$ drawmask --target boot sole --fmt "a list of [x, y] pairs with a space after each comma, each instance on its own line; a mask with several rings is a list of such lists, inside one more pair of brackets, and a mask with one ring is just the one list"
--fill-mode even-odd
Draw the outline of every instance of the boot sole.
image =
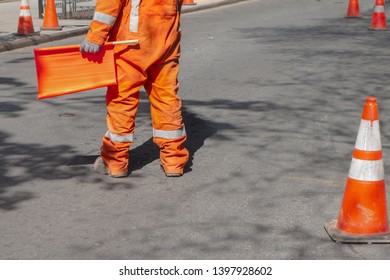
[[127, 177], [128, 175], [128, 173], [123, 173], [112, 175], [108, 170], [104, 162], [100, 156], [95, 162], [94, 164], [94, 168], [95, 172], [100, 173], [98, 174], [108, 175], [111, 177], [116, 178], [120, 178]]
[[162, 170], [166, 176], [167, 177], [180, 177], [184, 174], [176, 173], [170, 173], [166, 172], [163, 166], [161, 164], [160, 166]]

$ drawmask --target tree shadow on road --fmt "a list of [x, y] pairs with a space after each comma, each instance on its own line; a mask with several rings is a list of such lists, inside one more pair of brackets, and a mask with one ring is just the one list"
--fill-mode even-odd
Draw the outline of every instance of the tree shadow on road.
[[[41, 180], [55, 181], [64, 180], [75, 178], [82, 183], [91, 171], [91, 165], [99, 155], [83, 154], [77, 153], [77, 147], [73, 147], [69, 145], [54, 145], [50, 146], [42, 144], [20, 143], [10, 141], [12, 135], [4, 132], [0, 132], [0, 156], [2, 163], [0, 166], [0, 209], [7, 210], [12, 210], [17, 208], [18, 204], [24, 201], [34, 199], [35, 193], [28, 191], [17, 191], [17, 187], [26, 183]], [[185, 145], [188, 149], [190, 153], [190, 158], [187, 166], [185, 172], [190, 172], [195, 154], [203, 145], [205, 140], [217, 132], [219, 124], [200, 117], [183, 107], [183, 117], [188, 135], [188, 139]], [[148, 164], [159, 158], [159, 151], [151, 138], [130, 151], [131, 164], [130, 165], [131, 171], [142, 169]], [[5, 118], [15, 118], [20, 117], [20, 112], [28, 110], [26, 106], [21, 106], [16, 102], [8, 102], [2, 103], [0, 113]], [[69, 102], [70, 109], [72, 106], [72, 102], [63, 100], [63, 103], [55, 101], [46, 105], [55, 107], [59, 106], [66, 107], [65, 103]], [[92, 107], [98, 103], [94, 98], [82, 101], [86, 107], [89, 102]], [[140, 108], [139, 117], [144, 118], [147, 114], [146, 105]], [[81, 106], [79, 100], [80, 97], [76, 97], [78, 105], [74, 108], [76, 109]], [[65, 111], [73, 112], [73, 109]], [[55, 110], [56, 116], [59, 112]], [[147, 123], [144, 119], [142, 122]]]
[[77, 176], [81, 176], [87, 174], [85, 169], [76, 169], [71, 172], [64, 172], [61, 168], [69, 159], [68, 155], [74, 153], [73, 147], [67, 146], [45, 146], [37, 144], [24, 144], [11, 142], [7, 139], [11, 136], [0, 131], [0, 156], [1, 160], [0, 171], [0, 209], [7, 210], [12, 210], [16, 208], [18, 203], [26, 200], [33, 199], [35, 195], [29, 191], [18, 191], [11, 189], [24, 183], [31, 182], [35, 180], [50, 180], [48, 181], [65, 180]]

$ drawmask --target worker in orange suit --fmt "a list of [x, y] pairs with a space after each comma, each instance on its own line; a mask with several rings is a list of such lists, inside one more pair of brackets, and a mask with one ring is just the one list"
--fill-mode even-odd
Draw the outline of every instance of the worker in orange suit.
[[128, 176], [128, 169], [129, 149], [133, 142], [135, 126], [135, 119], [139, 100], [140, 88], [144, 86], [150, 101], [153, 132], [153, 140], [160, 149], [160, 160], [161, 166], [166, 176], [173, 177], [181, 176], [189, 156], [188, 150], [183, 145], [186, 139], [186, 134], [181, 112], [182, 103], [178, 93], [178, 83], [177, 79], [179, 68], [180, 44], [180, 11], [183, 0], [97, 0], [94, 16], [85, 39], [79, 47], [82, 52], [96, 53], [106, 41], [118, 41], [138, 39], [139, 44], [135, 46], [115, 45], [114, 49], [117, 72], [118, 85], [109, 86], [106, 93], [107, 121], [108, 130], [103, 137], [103, 144], [101, 148], [101, 155], [95, 162], [94, 167], [97, 172], [107, 174], [113, 177], [123, 177]]

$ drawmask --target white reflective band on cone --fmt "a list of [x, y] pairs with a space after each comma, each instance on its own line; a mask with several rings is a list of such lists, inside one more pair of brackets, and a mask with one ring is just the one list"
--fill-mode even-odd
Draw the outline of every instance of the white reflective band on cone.
[[380, 13], [384, 13], [385, 9], [384, 11], [384, 6], [375, 6], [374, 12]]
[[382, 149], [381, 144], [379, 124], [379, 121], [373, 121], [373, 122], [366, 120], [361, 120], [361, 121], [356, 141], [355, 146], [355, 148], [360, 150], [367, 151], [378, 151]]
[[113, 25], [115, 23], [116, 19], [117, 18], [110, 15], [99, 12], [95, 12], [94, 15], [93, 20], [95, 20], [109, 25]]
[[30, 10], [20, 10], [20, 16], [31, 16], [31, 14]]
[[182, 137], [186, 135], [185, 129], [183, 125], [182, 129], [176, 130], [158, 130], [153, 128], [153, 137], [163, 138], [168, 139], [174, 139]]
[[118, 143], [124, 143], [133, 142], [133, 133], [124, 136], [122, 135], [114, 134], [108, 131], [107, 131], [105, 135], [108, 138], [112, 141]]
[[132, 8], [130, 14], [130, 27], [129, 25], [130, 32], [138, 32], [138, 28], [139, 14], [138, 15], [139, 10], [140, 0], [132, 0]]
[[372, 182], [384, 180], [384, 175], [383, 160], [361, 160], [353, 158], [351, 164], [349, 172], [349, 177], [352, 179], [363, 181], [370, 181]]

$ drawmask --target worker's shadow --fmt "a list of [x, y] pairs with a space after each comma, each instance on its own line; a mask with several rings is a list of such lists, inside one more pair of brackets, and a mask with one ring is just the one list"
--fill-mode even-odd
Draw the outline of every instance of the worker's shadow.
[[[183, 145], [189, 150], [189, 160], [185, 168], [184, 172], [187, 173], [192, 171], [193, 161], [195, 153], [204, 145], [204, 141], [211, 136], [216, 133], [217, 129], [211, 125], [209, 121], [200, 118], [195, 114], [190, 112], [184, 108], [182, 113], [186, 131], [187, 135], [187, 140]], [[131, 172], [141, 169], [148, 164], [154, 161], [159, 159], [159, 149], [153, 141], [153, 137], [146, 141], [146, 142], [130, 151], [130, 161], [129, 166]]]
[[[204, 141], [217, 132], [216, 126], [210, 121], [202, 119], [195, 114], [190, 112], [183, 107], [183, 118], [185, 125], [187, 136], [187, 141], [183, 144], [188, 150], [190, 155], [189, 160], [185, 168], [184, 172], [187, 173], [192, 171], [193, 161], [195, 153], [204, 145]], [[142, 144], [130, 150], [130, 156], [129, 169], [130, 173], [140, 169], [154, 161], [159, 159], [159, 149], [153, 141], [152, 137]], [[96, 159], [99, 155], [92, 155], [90, 156], [77, 156], [67, 165], [84, 165], [93, 164]]]

